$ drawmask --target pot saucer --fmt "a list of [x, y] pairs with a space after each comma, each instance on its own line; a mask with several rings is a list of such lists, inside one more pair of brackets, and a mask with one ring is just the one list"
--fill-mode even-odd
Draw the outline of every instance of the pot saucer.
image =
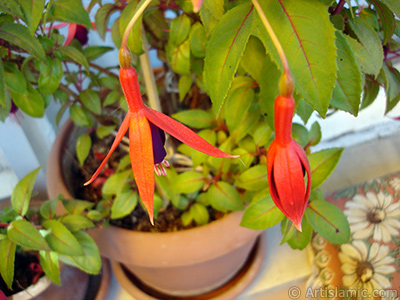
[[263, 264], [266, 254], [266, 249], [267, 243], [266, 232], [264, 232], [259, 237], [246, 263], [231, 280], [219, 288], [208, 293], [189, 297], [187, 296], [183, 297], [167, 295], [147, 286], [143, 283], [134, 275], [130, 272], [121, 264], [117, 262], [111, 262], [112, 269], [121, 286], [131, 295], [136, 299], [145, 300], [158, 300], [156, 299], [170, 300], [229, 300], [233, 299], [244, 291], [253, 281], [259, 272]]

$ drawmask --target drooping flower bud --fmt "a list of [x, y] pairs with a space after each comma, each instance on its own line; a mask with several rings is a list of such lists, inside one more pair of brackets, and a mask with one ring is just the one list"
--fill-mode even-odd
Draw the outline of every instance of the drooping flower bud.
[[[281, 94], [275, 100], [275, 138], [269, 148], [267, 155], [267, 166], [269, 187], [272, 199], [276, 205], [294, 224], [299, 231], [301, 231], [301, 223], [307, 205], [311, 187], [311, 177], [310, 166], [306, 155], [302, 147], [293, 139], [291, 130], [295, 104], [294, 100], [289, 91], [293, 89], [289, 86], [288, 89], [283, 88], [284, 82], [280, 87]], [[286, 77], [284, 81], [288, 82]], [[288, 83], [291, 84], [291, 79]]]

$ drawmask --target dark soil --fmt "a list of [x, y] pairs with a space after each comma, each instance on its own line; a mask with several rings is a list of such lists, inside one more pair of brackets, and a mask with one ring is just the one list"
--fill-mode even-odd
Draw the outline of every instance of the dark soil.
[[[92, 138], [92, 149], [83, 167], [79, 167], [78, 162], [72, 167], [71, 172], [75, 179], [72, 189], [75, 193], [76, 198], [97, 202], [101, 200], [101, 185], [97, 186], [95, 182], [88, 186], [83, 186], [83, 183], [89, 180], [92, 174], [96, 171], [102, 160], [107, 154], [113, 141], [113, 135], [103, 139], [98, 138], [93, 133]], [[151, 224], [147, 214], [142, 208], [139, 204], [130, 215], [120, 219], [110, 221], [111, 224], [124, 228], [138, 231], [153, 232], [168, 232], [189, 229], [197, 226], [194, 222], [185, 227], [182, 223], [180, 217], [183, 212], [171, 205], [161, 209], [155, 221], [154, 227]], [[113, 173], [112, 169], [116, 169], [121, 158], [128, 154], [118, 146], [111, 156], [105, 168], [99, 176], [106, 180], [104, 174], [108, 172]], [[210, 222], [217, 219], [221, 218], [224, 214], [209, 207]]]
[[39, 263], [38, 258], [36, 254], [24, 252], [17, 252], [15, 260], [15, 268], [14, 281], [12, 286], [12, 290], [9, 290], [7, 286], [0, 275], [0, 290], [7, 296], [17, 293], [25, 289], [31, 285], [32, 281], [36, 274], [30, 267], [30, 263]]

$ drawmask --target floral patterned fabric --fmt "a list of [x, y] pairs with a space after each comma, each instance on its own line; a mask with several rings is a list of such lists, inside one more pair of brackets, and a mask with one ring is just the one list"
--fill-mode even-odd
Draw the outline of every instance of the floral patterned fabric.
[[[400, 260], [399, 256], [400, 238], [400, 173], [379, 178], [354, 186], [333, 194], [326, 199], [337, 205], [347, 217], [351, 228], [351, 239], [348, 244], [340, 245], [332, 245], [319, 235], [314, 236], [311, 245], [314, 256], [314, 276], [310, 279], [308, 287], [314, 291], [313, 296], [320, 295], [315, 299], [352, 299], [363, 300], [376, 299], [389, 300], [400, 299]], [[321, 293], [314, 293], [317, 289]]]

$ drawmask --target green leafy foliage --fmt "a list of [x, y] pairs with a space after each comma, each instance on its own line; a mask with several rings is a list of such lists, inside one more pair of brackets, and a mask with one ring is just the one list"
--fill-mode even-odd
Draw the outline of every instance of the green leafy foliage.
[[340, 209], [334, 205], [324, 200], [315, 200], [310, 203], [306, 210], [306, 214], [307, 218], [315, 231], [325, 238], [331, 242], [335, 244], [341, 244], [348, 243], [350, 238], [350, 227], [346, 217]]
[[59, 262], [58, 255], [56, 252], [50, 251], [43, 251], [43, 250], [39, 252], [39, 254], [40, 264], [43, 270], [50, 280], [59, 285], [61, 285], [60, 272]]
[[33, 171], [26, 175], [23, 179], [19, 181], [16, 187], [14, 188], [12, 196], [11, 201], [12, 206], [15, 211], [22, 216], [23, 216], [27, 213], [34, 184], [41, 168], [37, 168], [37, 169]]
[[247, 4], [243, 4], [227, 12], [219, 21], [212, 32], [211, 36], [206, 48], [205, 65], [204, 74], [210, 97], [213, 102], [214, 111], [218, 114], [224, 102], [226, 96], [232, 83], [233, 78], [239, 64], [239, 60], [245, 48], [247, 42], [250, 35], [253, 21], [253, 6]]
[[[291, 70], [292, 75], [296, 83], [295, 89], [321, 116], [325, 117], [335, 83], [337, 66], [335, 61], [336, 53], [334, 28], [330, 21], [326, 8], [321, 2], [317, 1], [311, 5], [305, 0], [276, 1], [272, 0], [267, 0], [260, 3], [272, 27], [277, 29], [276, 34], [281, 43], [287, 57]], [[255, 33], [261, 40], [272, 59], [276, 64], [281, 65], [277, 52], [270, 39], [257, 14], [255, 20]]]
[[23, 49], [37, 58], [44, 62], [46, 61], [45, 53], [42, 46], [37, 39], [33, 37], [27, 28], [22, 25], [18, 24], [6, 24], [0, 27], [0, 38], [5, 40], [12, 44]]
[[273, 226], [277, 224], [283, 220], [284, 216], [282, 212], [276, 207], [270, 195], [266, 195], [263, 193], [259, 196], [254, 198], [254, 199], [246, 210], [241, 221], [241, 225], [255, 230], [265, 229]]
[[187, 110], [179, 112], [171, 116], [175, 119], [193, 128], [201, 129], [213, 127], [213, 119], [210, 113], [207, 112], [203, 110], [197, 109], [193, 110]]
[[45, 239], [50, 246], [52, 250], [56, 251], [61, 254], [75, 256], [84, 254], [81, 246], [77, 240], [71, 232], [60, 222], [56, 220], [48, 220], [43, 223], [43, 228], [47, 229], [45, 233]]
[[328, 177], [334, 169], [339, 160], [341, 155], [343, 151], [343, 148], [332, 148], [323, 150], [313, 153], [308, 157], [309, 159], [311, 170], [311, 188], [314, 189], [320, 186]]
[[83, 165], [90, 152], [92, 142], [91, 138], [89, 134], [83, 134], [79, 136], [76, 143], [76, 152], [80, 165]]
[[43, 237], [39, 231], [34, 225], [25, 220], [17, 220], [10, 223], [10, 225], [7, 229], [7, 235], [10, 240], [19, 245], [26, 248], [36, 250], [44, 250], [49, 251], [51, 250]]
[[70, 23], [73, 23], [83, 25], [88, 29], [92, 29], [91, 21], [88, 14], [84, 8], [80, 0], [58, 0], [53, 2], [52, 8], [52, 12], [53, 16], [60, 20]]
[[2, 263], [0, 265], [0, 273], [3, 279], [9, 288], [11, 289], [14, 275], [14, 265], [16, 248], [16, 244], [4, 235], [0, 235], [0, 254], [3, 259]]

